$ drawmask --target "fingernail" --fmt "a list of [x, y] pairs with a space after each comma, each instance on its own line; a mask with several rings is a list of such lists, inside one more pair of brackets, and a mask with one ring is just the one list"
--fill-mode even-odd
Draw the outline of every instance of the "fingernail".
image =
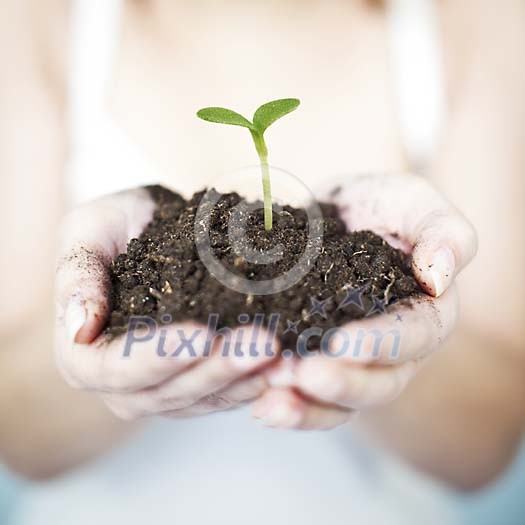
[[69, 341], [73, 343], [79, 331], [82, 327], [86, 321], [87, 317], [87, 313], [85, 307], [80, 304], [77, 301], [71, 300], [66, 309], [65, 316], [66, 331], [67, 335]]
[[455, 258], [453, 252], [447, 247], [442, 247], [435, 252], [431, 260], [431, 264], [429, 266], [430, 274], [432, 278], [434, 286], [435, 296], [438, 297], [449, 287], [453, 280], [455, 269]]

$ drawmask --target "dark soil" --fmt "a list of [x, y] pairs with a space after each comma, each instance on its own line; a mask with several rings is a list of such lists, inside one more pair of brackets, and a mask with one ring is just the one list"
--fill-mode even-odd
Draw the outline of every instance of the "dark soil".
[[[277, 333], [284, 348], [295, 348], [297, 334], [288, 324], [298, 322], [296, 329], [300, 332], [311, 326], [318, 326], [325, 330], [373, 313], [383, 313], [384, 307], [421, 291], [411, 271], [407, 255], [389, 245], [380, 237], [369, 231], [348, 232], [334, 205], [321, 204], [324, 221], [323, 245], [310, 271], [294, 286], [278, 294], [260, 296], [246, 295], [225, 287], [210, 274], [199, 258], [195, 242], [194, 219], [204, 192], [196, 193], [188, 202], [177, 194], [156, 185], [148, 189], [158, 205], [154, 218], [139, 238], [130, 241], [126, 252], [115, 259], [111, 267], [113, 309], [106, 332], [114, 336], [125, 331], [131, 315], [149, 316], [160, 322], [162, 316], [169, 313], [174, 321], [191, 319], [207, 324], [210, 313], [219, 314], [219, 327], [239, 325], [239, 315], [246, 314], [252, 319], [256, 313], [265, 314], [265, 325], [271, 313], [280, 315]], [[229, 211], [242, 200], [235, 192], [221, 197], [214, 209], [209, 229], [212, 248], [216, 257], [230, 270], [251, 280], [266, 280], [282, 274], [297, 263], [307, 244], [308, 221], [304, 210], [284, 206], [280, 214], [274, 214], [274, 228], [270, 234], [264, 231], [262, 210], [248, 213], [246, 242], [256, 249], [265, 250], [280, 244], [284, 247], [281, 260], [270, 264], [249, 263], [234, 254], [228, 238]], [[314, 300], [325, 301], [324, 308], [313, 309]]]

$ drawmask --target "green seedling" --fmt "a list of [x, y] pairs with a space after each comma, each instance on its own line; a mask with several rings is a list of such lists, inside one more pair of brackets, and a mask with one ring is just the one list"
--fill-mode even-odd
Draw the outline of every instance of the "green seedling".
[[218, 107], [210, 107], [202, 109], [197, 112], [197, 116], [205, 121], [223, 124], [245, 127], [249, 129], [257, 152], [260, 160], [264, 202], [264, 225], [266, 231], [271, 231], [273, 218], [272, 213], [271, 180], [270, 182], [268, 159], [268, 149], [264, 139], [264, 134], [268, 127], [287, 114], [295, 110], [299, 106], [300, 100], [291, 98], [293, 99], [282, 99], [269, 102], [259, 107], [255, 112], [251, 122], [241, 115], [229, 109]]

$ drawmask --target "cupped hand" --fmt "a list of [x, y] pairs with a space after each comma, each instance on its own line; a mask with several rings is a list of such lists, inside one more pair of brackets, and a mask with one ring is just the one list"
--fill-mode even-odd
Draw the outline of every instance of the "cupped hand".
[[[127, 334], [111, 339], [102, 333], [110, 312], [109, 296], [110, 292], [109, 265], [118, 254], [124, 251], [129, 240], [139, 235], [152, 217], [155, 205], [146, 189], [137, 189], [109, 196], [79, 208], [71, 213], [64, 222], [58, 261], [56, 285], [57, 305], [55, 356], [59, 369], [66, 380], [72, 387], [98, 393], [117, 416], [126, 419], [133, 419], [156, 414], [168, 417], [186, 417], [231, 408], [251, 400], [261, 394], [267, 386], [263, 375], [255, 372], [270, 362], [275, 354], [275, 348], [268, 352], [266, 335], [261, 328], [253, 341], [245, 326], [242, 340], [243, 344], [223, 358], [221, 337], [212, 341], [211, 345], [206, 345], [205, 328], [192, 322], [176, 323], [161, 327], [147, 340], [134, 343], [127, 358], [125, 350]], [[183, 340], [193, 339], [190, 347], [184, 347]], [[158, 351], [161, 337], [164, 341], [162, 352]], [[235, 329], [230, 340], [237, 341]]]
[[[414, 175], [367, 175], [348, 178], [325, 192], [324, 200], [336, 203], [349, 230], [372, 230], [394, 246], [410, 254], [413, 272], [425, 294], [387, 308], [386, 312], [351, 322], [343, 327], [351, 342], [357, 341], [360, 334], [384, 334], [380, 342], [372, 335], [363, 338], [358, 352], [348, 352], [338, 357], [341, 342], [332, 337], [327, 350], [308, 359], [302, 358], [280, 363], [273, 375], [273, 385], [258, 399], [253, 408], [253, 415], [269, 426], [304, 429], [328, 429], [344, 423], [359, 411], [389, 403], [398, 397], [428, 358], [442, 343], [454, 328], [458, 313], [457, 295], [454, 283], [455, 277], [470, 261], [477, 251], [477, 239], [473, 228], [460, 212], [425, 180]], [[399, 333], [398, 346], [393, 353], [391, 333]]]

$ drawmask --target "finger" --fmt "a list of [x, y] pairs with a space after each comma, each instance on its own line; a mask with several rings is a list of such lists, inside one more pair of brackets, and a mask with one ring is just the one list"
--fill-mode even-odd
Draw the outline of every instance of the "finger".
[[388, 308], [384, 314], [378, 314], [351, 322], [342, 327], [325, 332], [321, 340], [321, 352], [326, 356], [333, 359], [356, 363], [372, 363], [389, 365], [402, 363], [427, 356], [438, 348], [452, 331], [457, 321], [458, 305], [456, 289], [454, 285], [438, 298], [433, 298], [422, 294]]
[[319, 353], [315, 358], [308, 360], [303, 360], [297, 367], [295, 375], [295, 386], [303, 393], [320, 402], [340, 405], [348, 408], [361, 409], [390, 403], [399, 396], [409, 382], [416, 374], [422, 365], [422, 361], [409, 361], [399, 366], [351, 366], [347, 364], [332, 360]]
[[355, 415], [354, 411], [331, 405], [325, 405], [309, 401], [302, 397], [296, 392], [289, 388], [274, 388], [269, 390], [254, 403], [252, 414], [256, 419], [260, 419], [263, 424], [267, 426], [287, 429], [314, 430], [329, 430], [347, 422]]
[[[251, 401], [260, 396], [268, 386], [268, 384], [265, 378], [262, 374], [255, 372], [254, 374], [240, 380], [217, 392], [217, 395], [227, 400], [233, 406]], [[204, 400], [200, 400], [200, 403]]]
[[254, 400], [260, 396], [267, 387], [267, 383], [264, 377], [257, 373], [245, 379], [242, 379], [222, 390], [208, 395], [201, 399], [193, 405], [184, 409], [159, 413], [163, 417], [174, 418], [203, 415], [220, 411], [229, 410], [240, 406]]
[[[63, 302], [67, 302], [63, 316], [63, 327], [66, 332], [68, 341], [83, 344], [89, 344], [99, 335], [107, 321], [110, 307], [109, 303], [110, 285], [109, 275], [107, 270], [110, 259], [89, 249], [79, 248], [76, 252], [72, 252], [71, 259], [65, 259], [59, 270], [57, 283], [61, 288], [57, 296], [63, 298]], [[61, 309], [58, 305], [58, 315], [60, 316]]]
[[[195, 405], [202, 399], [208, 397], [222, 402], [227, 399], [224, 394], [228, 385], [233, 389], [234, 384], [267, 364], [277, 357], [277, 351], [273, 347], [270, 352], [267, 346], [268, 333], [259, 328], [256, 341], [252, 339], [253, 328], [244, 327], [232, 331], [232, 341], [243, 341], [234, 351], [230, 351], [225, 355], [223, 343], [217, 343], [212, 354], [194, 366], [186, 369], [182, 373], [173, 376], [163, 383], [135, 392], [121, 394], [119, 401], [121, 405], [127, 405], [135, 417], [141, 417], [145, 415], [184, 409]], [[237, 390], [230, 390], [229, 395], [239, 396], [246, 385], [237, 384]], [[240, 332], [244, 336], [239, 339]]]
[[205, 327], [189, 322], [159, 327], [154, 320], [146, 318], [138, 318], [140, 322], [136, 326], [132, 325], [126, 334], [111, 340], [102, 335], [91, 345], [61, 345], [57, 350], [57, 359], [61, 364], [61, 369], [65, 369], [77, 388], [106, 392], [132, 392], [156, 385], [196, 363], [203, 358], [210, 345]]
[[262, 375], [256, 374], [245, 379], [242, 379], [223, 390], [206, 396], [198, 400], [195, 404], [182, 408], [163, 410], [153, 409], [150, 405], [147, 409], [143, 402], [133, 402], [128, 395], [103, 393], [101, 397], [106, 404], [115, 415], [121, 419], [130, 421], [156, 415], [170, 419], [178, 419], [182, 418], [200, 416], [220, 411], [228, 410], [238, 407], [259, 397], [267, 387], [267, 383]]
[[99, 334], [109, 315], [109, 304], [108, 300], [110, 287], [108, 269], [109, 265], [116, 255], [125, 250], [127, 241], [133, 236], [138, 234], [151, 219], [154, 205], [145, 190], [134, 190], [117, 195], [105, 198], [77, 209], [68, 216], [63, 222], [56, 277], [56, 294], [58, 314], [64, 321], [69, 338], [81, 344], [89, 344]]
[[477, 250], [477, 238], [473, 228], [461, 214], [452, 205], [428, 213], [419, 219], [410, 233], [409, 238], [413, 245], [412, 260], [412, 268], [419, 283], [426, 292], [436, 297], [440, 296], [452, 283], [457, 274], [471, 261]]
[[299, 356], [292, 356], [291, 358], [285, 359], [279, 359], [264, 371], [264, 375], [269, 385], [273, 387], [282, 387], [293, 386], [295, 368], [300, 359]]

